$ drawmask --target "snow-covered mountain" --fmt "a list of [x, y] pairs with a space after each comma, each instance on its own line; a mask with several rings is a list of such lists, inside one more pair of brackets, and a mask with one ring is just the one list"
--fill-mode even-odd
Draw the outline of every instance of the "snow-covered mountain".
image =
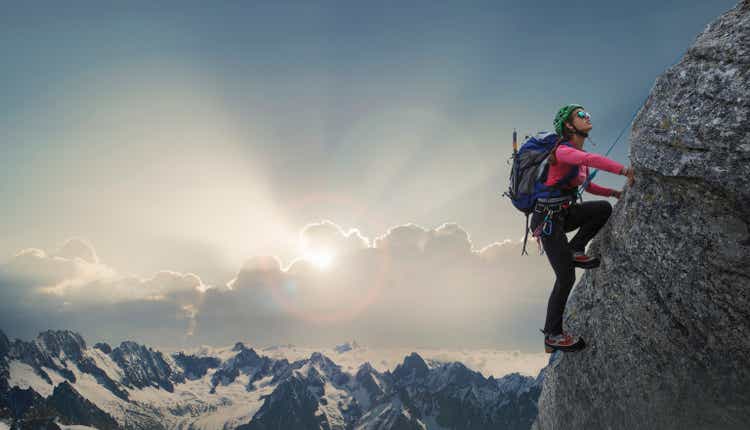
[[12, 428], [80, 428], [84, 426], [100, 429], [341, 429], [374, 430], [403, 429], [528, 429], [535, 418], [543, 371], [535, 378], [513, 373], [498, 379], [486, 377], [458, 362], [426, 361], [414, 351], [392, 370], [379, 371], [365, 361], [352, 373], [318, 351], [290, 362], [287, 358], [269, 357], [239, 342], [230, 348], [166, 354], [129, 340], [114, 348], [103, 342], [89, 348], [79, 334], [69, 331], [45, 331], [32, 341], [10, 340], [0, 331], [0, 426]]

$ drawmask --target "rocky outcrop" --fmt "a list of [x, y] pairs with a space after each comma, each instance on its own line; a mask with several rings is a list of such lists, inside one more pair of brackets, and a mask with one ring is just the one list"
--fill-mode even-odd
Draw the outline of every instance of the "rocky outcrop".
[[142, 388], [150, 386], [160, 387], [170, 392], [174, 391], [174, 382], [184, 382], [184, 375], [174, 371], [161, 352], [131, 341], [125, 341], [112, 351], [111, 357], [123, 371], [125, 376], [123, 383], [127, 386]]
[[[47, 382], [52, 384], [52, 380], [44, 368], [46, 368], [54, 370], [71, 382], [75, 382], [76, 378], [73, 372], [66, 368], [63, 362], [69, 359], [62, 355], [55, 355], [48, 350], [40, 335], [36, 341], [27, 342], [17, 339], [11, 344], [7, 356], [7, 360], [17, 359], [30, 365], [34, 370], [34, 372]], [[75, 350], [76, 346], [72, 345], [68, 347], [71, 350]], [[67, 339], [77, 342], [72, 336]], [[59, 354], [62, 350], [58, 349], [55, 353]]]
[[90, 426], [102, 430], [115, 430], [120, 428], [115, 420], [92, 403], [80, 395], [68, 382], [65, 381], [55, 387], [53, 394], [46, 399], [30, 388], [24, 389], [14, 387], [6, 394], [7, 410], [7, 418], [13, 419], [14, 428], [27, 429], [58, 429], [57, 423]]
[[109, 354], [113, 351], [111, 347], [108, 343], [104, 342], [99, 342], [94, 345], [94, 348], [98, 349], [105, 353], [105, 354]]
[[254, 349], [245, 347], [243, 343], [237, 342], [232, 351], [238, 351], [238, 353], [221, 366], [212, 376], [212, 392], [215, 392], [215, 388], [219, 385], [228, 385], [235, 381], [241, 373], [250, 375], [247, 390], [252, 390], [254, 386], [254, 382], [270, 374], [273, 366], [273, 361], [267, 357], [258, 355]]
[[193, 355], [188, 355], [181, 352], [171, 355], [175, 361], [183, 370], [184, 375], [187, 379], [194, 380], [202, 378], [208, 371], [210, 369], [219, 367], [221, 363], [219, 359], [215, 357], [200, 357]]
[[83, 351], [87, 348], [84, 339], [77, 333], [67, 330], [48, 330], [39, 334], [36, 341], [52, 356], [65, 360], [77, 361], [82, 357]]
[[518, 429], [528, 429], [537, 415], [536, 404], [541, 387], [534, 378], [511, 374], [499, 379], [492, 377], [486, 378], [478, 372], [469, 369], [460, 362], [443, 363], [433, 368], [427, 367], [423, 359], [416, 352], [406, 357], [403, 364], [396, 367], [393, 373], [386, 372], [384, 376], [390, 392], [396, 394], [399, 406], [407, 412], [406, 416], [419, 418], [421, 423], [433, 421], [442, 428], [460, 428], [465, 430]]
[[55, 387], [52, 395], [47, 399], [47, 403], [59, 412], [61, 417], [60, 421], [65, 424], [72, 425], [81, 425], [90, 426], [100, 430], [112, 430], [120, 428], [118, 424], [112, 417], [84, 398], [66, 381]]
[[82, 357], [77, 364], [78, 369], [93, 376], [99, 384], [106, 388], [116, 396], [124, 400], [128, 400], [129, 396], [128, 393], [118, 382], [111, 379], [106, 372], [97, 366], [95, 361], [90, 357]]
[[366, 407], [380, 400], [385, 393], [384, 388], [378, 378], [378, 373], [369, 362], [364, 362], [359, 368], [354, 378], [357, 384], [363, 389], [366, 396]]
[[52, 407], [43, 397], [30, 388], [26, 389], [22, 389], [18, 387], [13, 387], [6, 395], [7, 409], [8, 415], [3, 417], [12, 419], [14, 423], [13, 428], [30, 429], [59, 429], [55, 422], [59, 417], [59, 412]]
[[318, 413], [319, 396], [313, 393], [307, 380], [299, 375], [293, 375], [277, 387], [253, 418], [250, 423], [238, 427], [237, 430], [257, 430], [276, 429], [314, 429], [331, 428], [327, 415]]
[[750, 9], [750, 0], [745, 0], [705, 28], [680, 62], [659, 77], [634, 123], [631, 136], [631, 161], [636, 169], [636, 182], [615, 206], [611, 218], [591, 245], [591, 252], [602, 257], [600, 268], [586, 272], [570, 297], [566, 311], [565, 327], [582, 335], [590, 346], [584, 351], [559, 356], [546, 371], [535, 428], [542, 429], [603, 428], [614, 429], [746, 429], [750, 420], [750, 267]]
[[427, 376], [429, 372], [429, 369], [423, 358], [414, 352], [405, 358], [403, 364], [398, 364], [392, 373], [394, 377], [400, 380], [407, 380], [411, 381], [417, 379], [421, 379]]

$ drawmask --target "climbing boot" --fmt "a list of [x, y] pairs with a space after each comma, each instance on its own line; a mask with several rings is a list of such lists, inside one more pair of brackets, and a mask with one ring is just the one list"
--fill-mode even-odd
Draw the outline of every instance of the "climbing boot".
[[578, 267], [585, 269], [590, 269], [598, 267], [600, 264], [600, 260], [595, 257], [591, 257], [586, 255], [582, 252], [574, 252], [573, 257], [573, 266]]
[[555, 335], [545, 335], [544, 341], [546, 353], [551, 353], [557, 350], [568, 352], [577, 351], [582, 349], [586, 346], [584, 340], [578, 336], [563, 332], [563, 333]]

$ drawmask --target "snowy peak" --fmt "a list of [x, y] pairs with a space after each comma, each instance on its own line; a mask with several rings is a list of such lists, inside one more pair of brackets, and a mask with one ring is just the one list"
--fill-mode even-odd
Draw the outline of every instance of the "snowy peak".
[[212, 375], [212, 392], [215, 392], [216, 387], [220, 385], [230, 385], [242, 374], [248, 375], [248, 379], [247, 390], [252, 390], [256, 387], [252, 383], [272, 373], [274, 365], [274, 361], [267, 357], [258, 355], [254, 349], [245, 347], [242, 343], [238, 342], [232, 350], [239, 352], [220, 366], [218, 370]]
[[86, 343], [80, 334], [67, 330], [49, 330], [40, 333], [37, 337], [37, 343], [49, 352], [51, 356], [59, 358], [63, 360], [67, 358], [73, 361], [77, 361], [81, 358], [86, 347]]
[[412, 352], [409, 356], [405, 357], [404, 362], [396, 367], [392, 373], [395, 378], [402, 380], [421, 379], [427, 376], [429, 372], [429, 368], [421, 356], [415, 352]]
[[240, 366], [257, 366], [262, 360], [255, 350], [251, 348], [242, 348], [239, 352], [234, 358], [230, 360], [235, 362]]
[[144, 346], [131, 341], [124, 341], [110, 353], [112, 358], [122, 370], [124, 374], [123, 383], [127, 386], [142, 388], [150, 386], [160, 387], [170, 392], [174, 390], [173, 382], [183, 382], [184, 376], [175, 372], [165, 360], [161, 352], [153, 350]]
[[512, 373], [503, 376], [502, 378], [495, 380], [496, 384], [500, 391], [507, 394], [512, 393], [518, 394], [519, 393], [527, 392], [535, 386], [536, 386], [542, 381], [537, 381], [537, 378], [520, 375], [519, 373]]
[[375, 371], [374, 367], [372, 365], [369, 361], [366, 361], [360, 365], [358, 369], [358, 374], [361, 372], [371, 372]]
[[450, 362], [434, 370], [438, 377], [438, 383], [441, 385], [446, 385], [451, 384], [457, 386], [463, 387], [471, 385], [482, 387], [492, 384], [489, 380], [484, 378], [481, 373], [470, 370], [466, 366], [459, 362]]
[[308, 362], [314, 365], [320, 369], [326, 371], [325, 374], [329, 370], [340, 371], [340, 366], [336, 365], [332, 360], [323, 354], [319, 352], [313, 352], [308, 360]]
[[383, 382], [381, 380], [381, 376], [372, 366], [369, 362], [364, 362], [359, 368], [355, 376], [355, 380], [366, 392], [370, 401], [380, 398], [385, 392], [385, 388]]
[[239, 430], [261, 430], [273, 428], [284, 429], [316, 429], [331, 428], [326, 415], [317, 413], [320, 398], [310, 390], [309, 391], [307, 381], [293, 374], [289, 379], [281, 383], [266, 399], [265, 403], [254, 416], [251, 422], [236, 429]]
[[104, 342], [99, 342], [94, 345], [94, 349], [98, 349], [100, 350], [106, 354], [110, 354], [112, 352], [112, 348], [111, 347], [108, 343]]
[[241, 342], [236, 342], [232, 349], [232, 351], [238, 352], [247, 349], [247, 347]]
[[349, 380], [349, 374], [342, 372], [341, 367], [335, 363], [325, 355], [319, 352], [314, 352], [310, 357], [308, 361], [311, 365], [318, 369], [322, 375], [335, 384], [338, 385], [346, 384]]
[[17, 359], [31, 366], [36, 374], [49, 384], [52, 384], [52, 380], [43, 367], [58, 371], [63, 377], [72, 382], [76, 381], [75, 375], [63, 365], [58, 357], [53, 357], [46, 348], [38, 341], [24, 342], [16, 338], [10, 346], [7, 356], [7, 360]]

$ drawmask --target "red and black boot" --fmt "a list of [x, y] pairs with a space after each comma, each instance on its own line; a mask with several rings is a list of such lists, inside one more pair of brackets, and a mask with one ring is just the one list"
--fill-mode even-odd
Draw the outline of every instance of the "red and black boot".
[[573, 266], [578, 267], [585, 269], [590, 269], [598, 267], [600, 264], [599, 258], [587, 256], [584, 252], [575, 251], [573, 255]]
[[583, 339], [578, 336], [563, 332], [556, 335], [545, 335], [544, 341], [546, 353], [551, 353], [557, 350], [568, 352], [578, 351], [586, 347], [586, 345]]

